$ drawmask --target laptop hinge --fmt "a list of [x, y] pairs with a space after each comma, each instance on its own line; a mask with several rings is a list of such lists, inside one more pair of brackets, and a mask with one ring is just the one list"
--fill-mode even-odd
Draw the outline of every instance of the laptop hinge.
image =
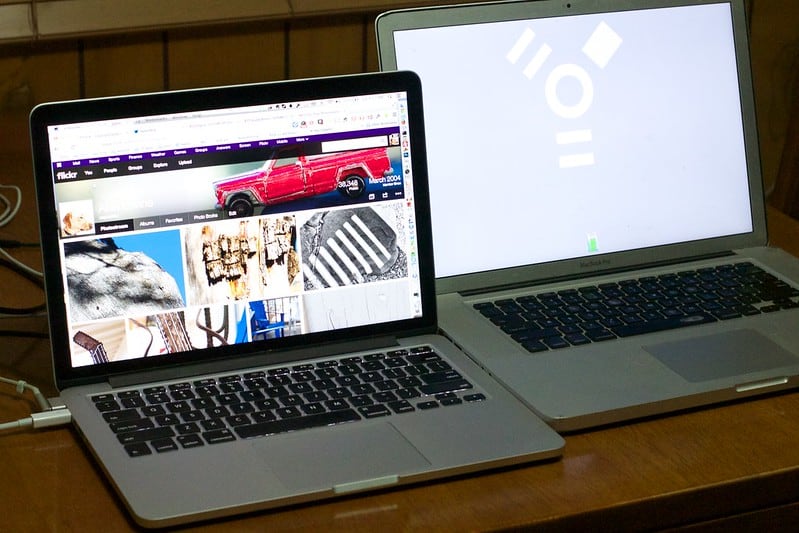
[[574, 281], [585, 279], [587, 275], [593, 278], [600, 276], [611, 275], [628, 272], [679, 264], [687, 264], [691, 262], [732, 256], [736, 253], [730, 250], [716, 253], [690, 257], [682, 257], [678, 260], [665, 260], [614, 268], [598, 271], [594, 271], [589, 274], [584, 273], [559, 276], [553, 276], [532, 281], [525, 281], [514, 283], [495, 285], [488, 287], [458, 291], [459, 295], [466, 297], [494, 292], [546, 285], [554, 283]]
[[180, 379], [199, 375], [220, 373], [239, 370], [247, 368], [278, 365], [284, 363], [367, 350], [378, 350], [399, 345], [397, 338], [392, 336], [379, 336], [358, 340], [303, 347], [275, 352], [266, 352], [246, 357], [239, 357], [229, 360], [217, 360], [198, 363], [167, 367], [145, 371], [128, 373], [110, 377], [107, 382], [114, 388], [128, 387], [147, 383]]

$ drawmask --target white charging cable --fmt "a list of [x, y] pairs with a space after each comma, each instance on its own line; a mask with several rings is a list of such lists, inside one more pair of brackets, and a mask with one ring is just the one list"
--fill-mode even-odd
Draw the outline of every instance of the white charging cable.
[[71, 414], [68, 409], [59, 407], [54, 408], [37, 387], [29, 384], [23, 380], [16, 380], [0, 377], [0, 383], [5, 383], [14, 386], [18, 394], [22, 395], [26, 390], [32, 393], [41, 411], [32, 414], [28, 417], [14, 421], [5, 423], [0, 423], [0, 431], [28, 427], [36, 429], [47, 427], [67, 424], [71, 422]]

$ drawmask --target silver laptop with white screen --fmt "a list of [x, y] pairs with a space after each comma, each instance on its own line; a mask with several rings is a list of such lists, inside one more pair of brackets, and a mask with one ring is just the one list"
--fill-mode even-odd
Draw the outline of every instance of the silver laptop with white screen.
[[559, 456], [563, 439], [437, 332], [421, 91], [416, 75], [400, 72], [293, 81], [44, 104], [32, 111], [31, 128], [56, 383], [76, 427], [136, 521], [144, 526], [166, 526]]
[[798, 260], [767, 245], [766, 229], [744, 5], [741, 0], [503, 1], [499, 2], [390, 12], [379, 17], [376, 26], [382, 70], [405, 69], [418, 72], [424, 87], [438, 300], [442, 331], [557, 429], [573, 430], [796, 386], [799, 361]]

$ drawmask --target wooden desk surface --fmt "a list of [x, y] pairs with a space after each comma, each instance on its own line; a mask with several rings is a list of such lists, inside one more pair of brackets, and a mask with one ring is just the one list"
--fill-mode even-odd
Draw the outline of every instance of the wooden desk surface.
[[[534, 525], [546, 530], [598, 528], [608, 530], [663, 528], [701, 522], [712, 530], [730, 525], [723, 517], [733, 516], [740, 528], [766, 524], [771, 529], [792, 530], [799, 517], [799, 393], [790, 393], [636, 422], [568, 436], [562, 460], [355, 497], [273, 511], [197, 526], [201, 530], [489, 530]], [[5, 531], [120, 531], [134, 528], [114, 493], [72, 428], [0, 433], [0, 520]], [[47, 340], [0, 338], [0, 375], [28, 380], [48, 394], [54, 394]], [[12, 142], [0, 155], [0, 182], [23, 185], [25, 196], [20, 217], [0, 232], [0, 238], [38, 240], [29, 157], [24, 142]], [[0, 305], [31, 305], [42, 301], [42, 292], [0, 270]], [[799, 256], [799, 222], [769, 209], [769, 221], [772, 241]], [[0, 422], [27, 416], [32, 405], [5, 386], [0, 389]], [[24, 327], [44, 332], [44, 318], [21, 320], [0, 319], [0, 329]], [[40, 258], [35, 250], [22, 250], [15, 255], [36, 267]], [[4, 129], [2, 134], [25, 137], [24, 131]]]

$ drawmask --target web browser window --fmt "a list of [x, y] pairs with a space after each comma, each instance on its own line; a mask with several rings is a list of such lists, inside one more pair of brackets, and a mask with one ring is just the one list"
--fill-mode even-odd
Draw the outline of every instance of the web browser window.
[[[48, 128], [69, 323], [74, 367], [318, 332], [416, 317], [421, 315], [409, 140], [404, 92], [205, 111], [57, 125]], [[130, 304], [120, 308], [114, 296], [127, 291]]]

